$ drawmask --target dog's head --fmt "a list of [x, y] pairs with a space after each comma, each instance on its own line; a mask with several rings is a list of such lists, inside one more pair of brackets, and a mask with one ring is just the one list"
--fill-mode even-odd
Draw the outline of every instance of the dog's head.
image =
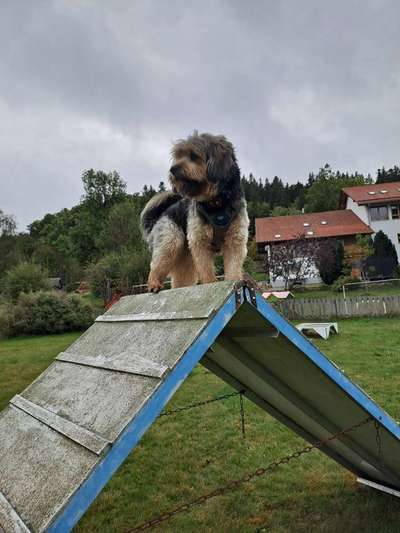
[[213, 199], [224, 189], [238, 187], [240, 183], [240, 173], [237, 163], [233, 145], [223, 136], [215, 136], [207, 133], [201, 134], [195, 132], [185, 140], [180, 140], [172, 148], [172, 165], [170, 169], [169, 176], [173, 189], [183, 196], [192, 198], [203, 202]]

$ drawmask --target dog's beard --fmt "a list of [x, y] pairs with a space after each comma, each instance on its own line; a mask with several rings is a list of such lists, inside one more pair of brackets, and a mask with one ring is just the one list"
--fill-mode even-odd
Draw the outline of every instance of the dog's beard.
[[180, 178], [176, 178], [175, 176], [170, 176], [171, 183], [176, 191], [183, 196], [191, 199], [195, 199], [203, 201], [209, 197], [210, 197], [210, 188], [208, 183], [206, 182], [195, 181], [184, 177]]

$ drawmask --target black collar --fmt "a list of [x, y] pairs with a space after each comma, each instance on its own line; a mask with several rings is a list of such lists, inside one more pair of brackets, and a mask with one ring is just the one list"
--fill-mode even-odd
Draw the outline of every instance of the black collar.
[[209, 224], [214, 227], [219, 228], [226, 228], [232, 221], [234, 217], [237, 213], [237, 208], [230, 205], [221, 206], [219, 201], [212, 202], [196, 202], [196, 206], [197, 210], [204, 220]]

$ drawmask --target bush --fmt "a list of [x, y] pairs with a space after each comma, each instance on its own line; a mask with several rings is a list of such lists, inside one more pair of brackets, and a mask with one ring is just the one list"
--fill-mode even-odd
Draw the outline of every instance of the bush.
[[8, 336], [46, 334], [83, 330], [90, 326], [95, 317], [94, 308], [77, 296], [63, 293], [41, 291], [34, 293], [22, 293], [14, 304], [3, 304], [0, 308], [0, 334], [4, 337]]
[[50, 288], [48, 280], [48, 275], [46, 271], [38, 265], [34, 263], [23, 261], [8, 271], [5, 276], [2, 283], [2, 288], [5, 294], [15, 300], [22, 292], [27, 293], [33, 291], [45, 290]]
[[397, 266], [398, 260], [396, 249], [393, 243], [390, 239], [382, 230], [377, 232], [373, 241], [373, 256], [382, 258], [385, 257], [392, 257]]
[[91, 290], [95, 296], [105, 298], [106, 296], [107, 280], [111, 281], [111, 286], [116, 290], [127, 293], [132, 285], [146, 283], [149, 270], [149, 266], [150, 258], [148, 252], [144, 250], [140, 250], [133, 252], [111, 252], [105, 256], [96, 263], [90, 265], [86, 270], [86, 277], [89, 282]]
[[323, 241], [318, 248], [315, 262], [321, 278], [326, 285], [331, 285], [335, 280], [341, 276], [343, 267], [344, 255], [344, 248], [342, 243], [334, 239]]
[[13, 307], [10, 303], [6, 303], [2, 302], [0, 305], [0, 338], [7, 338], [12, 334], [12, 330], [14, 319]]
[[346, 276], [339, 276], [341, 277], [337, 278], [331, 286], [331, 290], [335, 292], [341, 292], [344, 284], [353, 283], [357, 283], [361, 280], [360, 279], [356, 277]]

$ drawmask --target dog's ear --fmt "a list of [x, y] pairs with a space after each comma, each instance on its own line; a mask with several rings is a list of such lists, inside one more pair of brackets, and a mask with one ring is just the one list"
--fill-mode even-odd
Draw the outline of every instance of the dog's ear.
[[222, 181], [224, 182], [230, 179], [235, 166], [238, 169], [233, 149], [230, 148], [221, 144], [213, 144], [208, 148], [207, 161], [207, 177], [210, 182], [215, 183]]

